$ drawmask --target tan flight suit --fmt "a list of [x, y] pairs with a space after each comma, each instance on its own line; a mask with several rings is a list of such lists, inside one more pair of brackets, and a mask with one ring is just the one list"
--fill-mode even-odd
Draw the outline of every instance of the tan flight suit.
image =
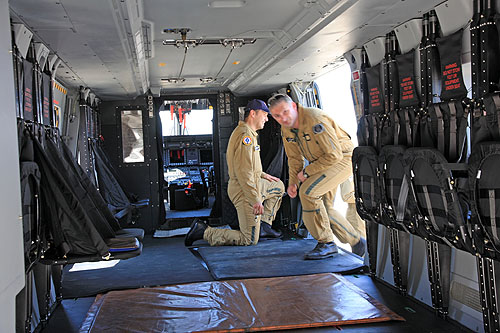
[[[313, 237], [321, 243], [330, 242], [334, 240], [332, 228], [341, 242], [349, 243], [352, 247], [360, 241], [360, 234], [344, 217], [333, 210], [333, 197], [337, 187], [352, 175], [352, 164], [351, 160], [353, 145], [348, 134], [320, 109], [303, 107], [298, 104], [299, 129], [282, 128], [282, 133], [284, 145], [288, 157], [289, 169], [289, 185], [297, 185], [302, 206], [303, 220], [306, 227]], [[309, 176], [301, 185], [298, 179], [297, 175], [303, 169]], [[304, 169], [304, 159], [310, 162]]]
[[[364, 220], [360, 217], [356, 210], [355, 198], [354, 183], [351, 176], [349, 179], [340, 184], [340, 188], [342, 200], [348, 205], [345, 216], [346, 220], [358, 231], [361, 237], [366, 238], [366, 224]], [[335, 198], [335, 193], [333, 195]]]
[[[238, 125], [232, 133], [228, 144], [226, 156], [229, 176], [228, 195], [236, 208], [240, 230], [219, 229], [208, 227], [204, 233], [204, 238], [211, 245], [256, 245], [259, 239], [260, 225], [261, 220], [271, 225], [280, 206], [285, 187], [282, 181], [274, 182], [263, 179], [262, 166], [260, 156], [260, 147], [257, 141], [257, 133], [241, 120]], [[252, 206], [259, 201], [264, 205], [264, 215], [254, 215]]]
[[[348, 239], [345, 238], [345, 233], [348, 233], [348, 230], [338, 231], [344, 224], [343, 219], [347, 220], [347, 222], [351, 224], [358, 233], [360, 237], [366, 238], [366, 228], [365, 223], [357, 213], [355, 206], [354, 186], [351, 179], [349, 179], [340, 184], [341, 200], [348, 204], [345, 216], [335, 209], [333, 204], [337, 190], [337, 187], [331, 191], [326, 193], [323, 198], [326, 209], [331, 220], [330, 225], [334, 234], [337, 236], [342, 243], [348, 243]], [[356, 234], [352, 236], [355, 238]]]

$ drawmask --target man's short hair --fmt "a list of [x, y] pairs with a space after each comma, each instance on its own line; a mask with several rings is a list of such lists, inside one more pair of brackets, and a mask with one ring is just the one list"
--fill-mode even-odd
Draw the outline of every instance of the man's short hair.
[[275, 94], [270, 98], [268, 99], [268, 103], [267, 103], [269, 107], [270, 108], [279, 103], [283, 101], [285, 101], [288, 103], [292, 102], [293, 100], [288, 95], [284, 94]]
[[250, 113], [251, 109], [249, 109], [245, 107], [244, 113], [244, 117], [243, 117], [245, 121], [247, 119]]

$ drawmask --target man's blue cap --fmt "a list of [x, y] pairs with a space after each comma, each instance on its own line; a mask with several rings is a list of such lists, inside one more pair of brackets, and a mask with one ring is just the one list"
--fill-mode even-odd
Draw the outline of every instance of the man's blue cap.
[[254, 100], [249, 101], [246, 107], [247, 110], [262, 110], [268, 113], [270, 113], [270, 112], [265, 102], [261, 100], [257, 99], [252, 99]]

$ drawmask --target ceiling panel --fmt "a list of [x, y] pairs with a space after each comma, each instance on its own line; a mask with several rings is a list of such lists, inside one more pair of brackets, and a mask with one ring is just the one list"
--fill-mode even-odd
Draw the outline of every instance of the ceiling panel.
[[[442, 1], [425, 0], [310, 0], [311, 8], [305, 8], [302, 0], [247, 0], [246, 5], [240, 8], [210, 8], [207, 0], [9, 0], [13, 21], [25, 23], [35, 33], [36, 39], [42, 41], [64, 61], [63, 66], [56, 75], [68, 87], [89, 86], [102, 99], [130, 98], [140, 94], [140, 79], [132, 32], [137, 14], [128, 12], [127, 8], [138, 5], [140, 9], [138, 19], [152, 26], [151, 37], [154, 57], [148, 60], [147, 67], [151, 87], [163, 87], [164, 92], [177, 92], [192, 89], [202, 90], [225, 88], [234, 81], [236, 94], [247, 94], [272, 90], [295, 80], [310, 80], [334, 68], [334, 62], [340, 59], [344, 53], [376, 37], [384, 35], [401, 23], [421, 15]], [[182, 75], [187, 80], [181, 84], [164, 84], [160, 79], [178, 76], [183, 59], [184, 49], [162, 45], [163, 39], [178, 39], [179, 35], [162, 33], [163, 28], [190, 28], [187, 38], [208, 38], [257, 37], [255, 44], [235, 49], [221, 72], [217, 81], [209, 84], [202, 84], [198, 78], [217, 75], [230, 50], [220, 45], [202, 45], [188, 50]], [[330, 7], [338, 3], [353, 5], [337, 17]], [[310, 22], [310, 26], [303, 24], [300, 18], [309, 15], [319, 18]], [[297, 31], [301, 34], [297, 42], [292, 45], [289, 36]], [[321, 3], [329, 9], [327, 13], [320, 7]]]

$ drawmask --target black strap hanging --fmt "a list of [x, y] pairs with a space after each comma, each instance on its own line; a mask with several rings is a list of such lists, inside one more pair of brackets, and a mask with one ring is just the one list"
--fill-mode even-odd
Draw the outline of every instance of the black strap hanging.
[[437, 39], [436, 42], [439, 52], [442, 78], [441, 85], [441, 92], [440, 96], [442, 100], [447, 100], [456, 99], [460, 100], [466, 97], [467, 93], [463, 78], [461, 57], [462, 51], [462, 43], [463, 29], [460, 30], [451, 35]]

